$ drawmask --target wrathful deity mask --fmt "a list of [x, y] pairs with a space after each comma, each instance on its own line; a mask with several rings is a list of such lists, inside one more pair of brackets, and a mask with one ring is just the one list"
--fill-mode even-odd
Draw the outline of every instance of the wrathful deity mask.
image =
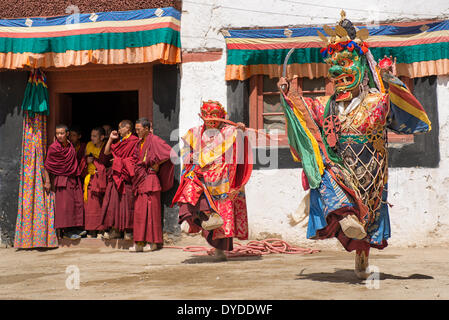
[[223, 106], [217, 101], [214, 101], [211, 100], [203, 102], [201, 109], [201, 114], [205, 123], [206, 127], [215, 129], [219, 127], [221, 125], [221, 121], [209, 120], [206, 119], [210, 118], [216, 118], [225, 119], [226, 115], [226, 112]]
[[351, 91], [359, 86], [364, 77], [367, 66], [366, 58], [364, 55], [360, 55], [354, 50], [351, 51], [347, 49], [338, 52], [334, 52], [331, 56], [325, 59], [325, 61], [330, 67], [328, 72], [328, 76], [334, 83], [335, 90], [338, 94], [347, 91]]
[[365, 76], [368, 66], [366, 55], [368, 51], [368, 47], [364, 40], [368, 38], [369, 34], [367, 29], [356, 30], [352, 23], [347, 19], [345, 19], [345, 13], [343, 10], [341, 14], [341, 19], [338, 25], [333, 29], [327, 26], [323, 26], [323, 30], [332, 37], [329, 40], [321, 31], [316, 32], [325, 43], [325, 47], [321, 49], [321, 53], [325, 62], [330, 66], [328, 76], [334, 83], [336, 95], [336, 101], [348, 101], [352, 99], [352, 95], [351, 91], [358, 88]]

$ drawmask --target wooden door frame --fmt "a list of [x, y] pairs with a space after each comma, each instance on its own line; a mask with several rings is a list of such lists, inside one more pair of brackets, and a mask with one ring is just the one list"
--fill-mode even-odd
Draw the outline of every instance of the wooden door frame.
[[105, 66], [99, 65], [93, 65], [78, 67], [71, 67], [62, 69], [52, 68], [46, 70], [49, 98], [50, 113], [47, 124], [47, 137], [48, 144], [52, 144], [56, 125], [63, 121], [67, 121], [68, 118], [62, 114], [61, 103], [63, 94], [72, 93], [97, 92], [128, 91], [138, 91], [138, 117], [147, 117], [152, 123], [153, 119], [153, 63], [145, 63], [147, 64]]

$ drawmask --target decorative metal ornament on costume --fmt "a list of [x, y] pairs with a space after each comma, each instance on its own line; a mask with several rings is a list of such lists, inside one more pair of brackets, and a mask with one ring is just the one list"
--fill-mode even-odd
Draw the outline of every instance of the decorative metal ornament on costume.
[[[337, 237], [347, 251], [357, 250], [357, 259], [364, 259], [362, 263], [356, 263], [356, 269], [362, 265], [367, 266], [369, 247], [381, 249], [387, 246], [387, 240], [391, 235], [387, 200], [388, 164], [387, 141], [387, 128], [398, 133], [411, 133], [426, 132], [430, 130], [430, 122], [422, 106], [404, 84], [394, 75], [379, 68], [372, 55], [365, 40], [369, 37], [368, 29], [361, 29], [357, 31], [342, 10], [341, 19], [335, 29], [323, 25], [323, 31], [331, 37], [329, 39], [318, 30], [319, 37], [326, 43], [321, 52], [323, 59], [329, 66], [328, 76], [334, 84], [335, 92], [330, 96], [319, 97], [313, 100], [288, 91], [289, 86], [285, 84], [285, 79], [280, 82], [281, 100], [287, 120], [289, 142], [294, 158], [300, 158], [303, 163], [303, 170], [310, 183], [310, 207], [307, 237], [313, 239], [321, 239]], [[392, 62], [384, 59], [380, 65], [386, 69], [392, 66]], [[361, 270], [356, 270], [357, 275], [366, 274]], [[323, 171], [315, 169], [324, 167]]]

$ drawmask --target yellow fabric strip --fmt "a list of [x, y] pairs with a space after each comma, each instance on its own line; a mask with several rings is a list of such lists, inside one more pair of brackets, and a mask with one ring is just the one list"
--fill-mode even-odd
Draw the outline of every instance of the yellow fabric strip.
[[295, 154], [296, 153], [294, 153], [290, 150], [292, 156], [294, 161], [297, 162], [301, 162], [301, 159], [298, 158]]
[[129, 133], [128, 135], [120, 139], [120, 141], [123, 141], [127, 139], [131, 136], [132, 133]]
[[319, 171], [321, 175], [324, 173], [324, 165], [323, 161], [318, 144], [315, 138], [307, 127], [305, 120], [303, 119], [303, 115], [301, 111], [295, 106], [294, 105], [293, 111], [295, 115], [298, 119], [299, 120], [301, 125], [305, 131], [310, 141], [311, 141], [315, 156], [318, 165]]
[[88, 186], [90, 182], [91, 176], [91, 175], [92, 174], [88, 173], [85, 178], [84, 180], [83, 193], [84, 202], [87, 202], [88, 200]]
[[214, 161], [220, 157], [230, 148], [231, 148], [234, 143], [236, 139], [237, 134], [237, 130], [233, 130], [232, 134], [227, 137], [223, 142], [217, 145], [211, 149], [201, 150], [201, 151], [199, 155], [199, 164], [202, 168], [203, 167]]
[[207, 186], [208, 189], [211, 195], [221, 195], [229, 192], [230, 189], [229, 182], [227, 182], [217, 186]]
[[188, 145], [194, 150], [196, 149], [197, 145], [197, 140], [198, 140], [196, 136], [193, 131], [193, 129], [189, 129], [186, 134], [182, 137], [183, 141]]
[[426, 113], [419, 110], [412, 106], [412, 105], [402, 98], [396, 95], [390, 95], [391, 102], [392, 102], [397, 106], [402, 109], [429, 125], [429, 132], [431, 128], [431, 125]]
[[[317, 43], [321, 47], [324, 42], [317, 36], [305, 36], [301, 37], [281, 38], [225, 38], [227, 44], [268, 44], [291, 43]], [[415, 34], [396, 35], [392, 35], [370, 36], [366, 41], [368, 45], [372, 42], [387, 42], [404, 41], [424, 39], [432, 38], [437, 37], [448, 37], [448, 30], [442, 30], [440, 31], [426, 32], [422, 32]]]

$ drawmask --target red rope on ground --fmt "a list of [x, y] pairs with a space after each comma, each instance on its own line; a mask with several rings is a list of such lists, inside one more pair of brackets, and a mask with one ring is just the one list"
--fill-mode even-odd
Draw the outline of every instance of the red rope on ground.
[[[253, 240], [249, 241], [246, 245], [241, 244], [237, 242], [234, 243], [234, 249], [231, 251], [226, 251], [226, 256], [230, 257], [253, 256], [257, 256], [266, 255], [271, 253], [294, 254], [311, 254], [319, 252], [321, 251], [317, 249], [303, 248], [289, 244], [285, 241], [280, 239], [266, 239], [261, 241]], [[215, 248], [204, 246], [188, 246], [184, 247], [178, 246], [164, 246], [164, 248], [168, 248], [181, 249], [187, 252], [206, 252], [202, 254], [193, 254], [197, 256], [214, 255], [215, 253]]]

